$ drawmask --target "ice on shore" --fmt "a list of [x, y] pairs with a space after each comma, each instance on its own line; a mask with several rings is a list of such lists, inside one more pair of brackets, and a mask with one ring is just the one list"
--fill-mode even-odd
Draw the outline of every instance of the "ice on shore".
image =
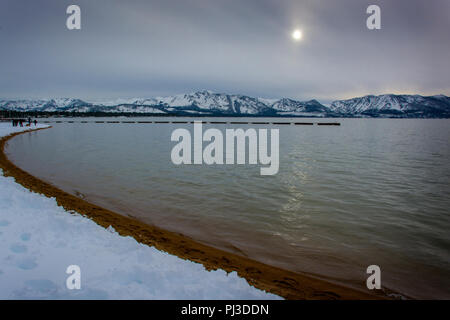
[[[56, 204], [55, 198], [50, 198], [31, 192], [15, 182], [13, 177], [5, 177], [0, 171], [0, 299], [279, 299], [279, 297], [254, 288], [234, 272], [227, 274], [224, 270], [206, 271], [202, 265], [184, 260], [139, 243], [130, 237], [123, 237], [114, 232], [113, 228], [105, 229], [94, 222], [77, 214], [70, 214]], [[70, 275], [65, 273], [68, 265], [78, 265], [81, 270], [81, 290], [69, 290], [66, 286], [66, 280]], [[0, 123], [0, 136], [28, 129], [27, 127], [12, 127], [10, 123]]]

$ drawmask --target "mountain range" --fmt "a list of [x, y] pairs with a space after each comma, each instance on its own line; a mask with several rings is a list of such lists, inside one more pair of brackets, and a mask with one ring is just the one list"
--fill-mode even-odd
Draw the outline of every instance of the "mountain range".
[[126, 114], [187, 115], [224, 116], [263, 116], [316, 117], [388, 117], [411, 118], [450, 118], [450, 97], [443, 95], [428, 96], [414, 95], [400, 95], [388, 94], [376, 96], [371, 95], [345, 100], [338, 100], [333, 102], [327, 107], [316, 100], [302, 101], [287, 98], [277, 99], [268, 99], [258, 98], [242, 95], [234, 95], [204, 91], [194, 93], [155, 98], [137, 99], [120, 99], [109, 101], [102, 101], [90, 102], [72, 98], [42, 99], [31, 100], [21, 99], [14, 100], [8, 99], [0, 99], [0, 110], [35, 112], [103, 113]]

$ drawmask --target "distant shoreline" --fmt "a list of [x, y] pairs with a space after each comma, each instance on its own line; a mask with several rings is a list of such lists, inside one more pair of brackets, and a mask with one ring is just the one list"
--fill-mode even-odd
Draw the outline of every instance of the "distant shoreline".
[[269, 115], [259, 114], [255, 115], [249, 114], [187, 114], [180, 113], [162, 114], [140, 113], [98, 113], [94, 112], [84, 113], [79, 112], [75, 113], [66, 113], [56, 112], [52, 113], [28, 111], [13, 111], [14, 116], [9, 117], [9, 111], [0, 110], [0, 121], [8, 121], [13, 118], [26, 118], [30, 117], [40, 119], [51, 118], [113, 118], [118, 117], [137, 118], [153, 117], [164, 118], [176, 117], [191, 118], [272, 118], [276, 119], [291, 118], [302, 119], [306, 118], [321, 119], [450, 119], [450, 116], [438, 116], [434, 117], [426, 116], [422, 117], [414, 116], [408, 116], [391, 114], [375, 115], [335, 115], [319, 116], [311, 114], [312, 115]]
[[121, 236], [131, 236], [139, 242], [151, 246], [180, 258], [203, 264], [207, 270], [223, 269], [228, 272], [236, 271], [238, 275], [246, 279], [248, 283], [255, 287], [281, 296], [287, 299], [301, 300], [338, 299], [350, 300], [369, 299], [385, 299], [385, 295], [359, 291], [355, 289], [349, 288], [304, 274], [296, 273], [271, 266], [228, 252], [205, 245], [181, 234], [164, 230], [158, 227], [149, 225], [137, 220], [100, 207], [65, 192], [33, 176], [16, 166], [9, 160], [4, 152], [7, 142], [14, 136], [32, 131], [42, 130], [48, 128], [40, 128], [12, 134], [0, 139], [0, 166], [5, 176], [12, 176], [20, 184], [31, 191], [42, 194], [48, 197], [54, 197], [59, 205], [69, 212], [74, 211], [94, 221], [105, 228], [112, 226]]

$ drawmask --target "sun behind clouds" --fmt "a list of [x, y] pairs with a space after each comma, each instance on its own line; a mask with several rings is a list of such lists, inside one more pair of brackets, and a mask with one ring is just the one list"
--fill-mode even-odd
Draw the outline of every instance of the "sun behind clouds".
[[298, 29], [294, 30], [292, 34], [292, 38], [296, 41], [300, 41], [302, 39], [303, 35], [302, 31]]

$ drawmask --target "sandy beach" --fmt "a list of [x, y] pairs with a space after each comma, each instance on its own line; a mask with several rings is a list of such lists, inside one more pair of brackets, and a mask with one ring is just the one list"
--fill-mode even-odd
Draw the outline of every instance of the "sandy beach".
[[3, 170], [4, 175], [14, 177], [17, 183], [34, 192], [55, 198], [58, 204], [68, 211], [74, 211], [92, 220], [104, 228], [112, 227], [122, 236], [130, 236], [140, 243], [150, 246], [181, 258], [202, 264], [208, 270], [222, 269], [228, 272], [236, 271], [239, 276], [246, 279], [248, 283], [255, 287], [289, 299], [382, 299], [384, 296], [362, 292], [307, 275], [292, 272], [271, 266], [231, 253], [207, 246], [181, 234], [167, 231], [157, 227], [145, 224], [137, 220], [103, 208], [69, 194], [31, 175], [14, 165], [7, 157], [4, 152], [5, 146], [12, 137], [25, 132], [18, 132], [2, 138], [0, 142], [0, 166]]

